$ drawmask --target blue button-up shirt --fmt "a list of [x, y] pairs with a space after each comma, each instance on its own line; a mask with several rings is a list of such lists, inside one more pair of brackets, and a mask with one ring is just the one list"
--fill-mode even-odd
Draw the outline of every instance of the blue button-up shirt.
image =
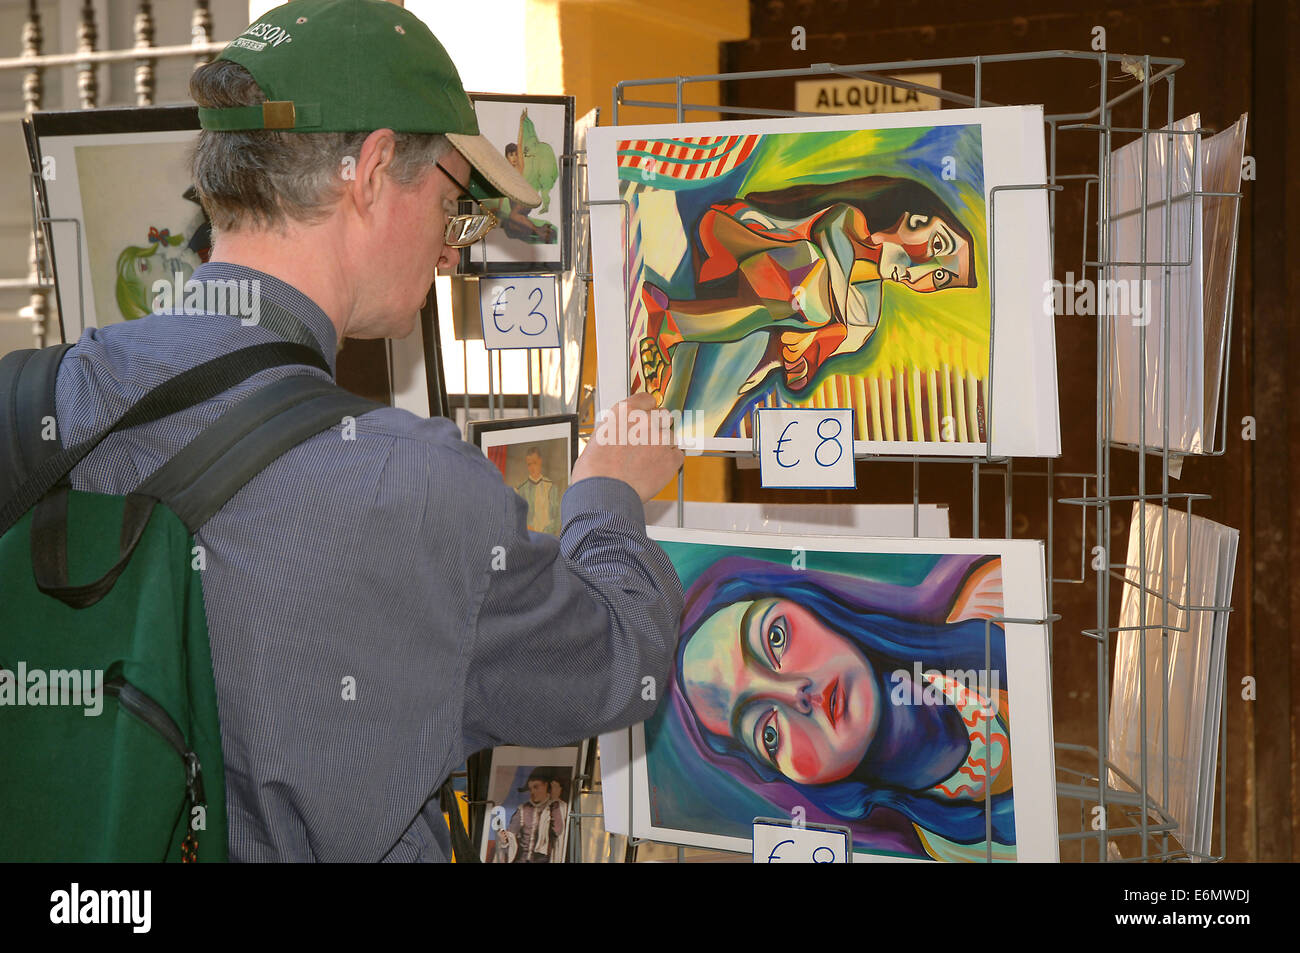
[[[645, 720], [656, 704], [643, 698], [644, 677], [663, 685], [676, 642], [682, 601], [681, 584], [662, 550], [647, 538], [639, 496], [624, 482], [607, 478], [582, 479], [564, 493], [560, 537], [528, 532], [525, 504], [451, 422], [385, 407], [356, 419], [354, 440], [338, 425], [297, 445], [250, 481], [195, 536], [207, 559], [202, 579], [221, 723], [232, 861], [447, 860], [450, 840], [434, 791], [469, 753], [498, 744], [558, 746]], [[158, 314], [86, 332], [62, 362], [57, 381], [57, 421], [64, 446], [73, 445], [107, 426], [150, 389], [187, 368], [241, 347], [278, 340], [274, 332], [227, 315]], [[243, 395], [289, 374], [324, 373], [297, 366], [264, 370], [223, 395], [166, 418], [107, 438], [71, 475], [75, 490], [127, 494]], [[272, 276], [230, 264], [208, 263], [193, 280], [259, 280], [262, 299], [279, 303], [306, 324], [334, 369], [336, 330], [322, 310], [301, 292]]]

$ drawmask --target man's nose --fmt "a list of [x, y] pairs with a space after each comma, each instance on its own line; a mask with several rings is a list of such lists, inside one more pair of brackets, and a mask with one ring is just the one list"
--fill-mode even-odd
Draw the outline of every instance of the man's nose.
[[444, 245], [443, 252], [439, 267], [445, 271], [449, 271], [453, 270], [457, 267], [460, 256], [460, 249], [450, 246]]

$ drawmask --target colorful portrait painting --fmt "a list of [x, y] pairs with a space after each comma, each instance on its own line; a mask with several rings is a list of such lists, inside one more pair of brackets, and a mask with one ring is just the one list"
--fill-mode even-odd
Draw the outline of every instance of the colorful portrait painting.
[[[622, 353], [601, 364], [631, 392], [648, 391], [664, 409], [689, 413], [687, 429], [709, 449], [736, 449], [753, 435], [753, 411], [763, 407], [852, 407], [856, 412], [858, 441], [883, 451], [978, 452], [989, 442], [993, 320], [989, 194], [994, 182], [1007, 176], [1004, 150], [984, 117], [993, 110], [967, 110], [966, 122], [947, 113], [730, 123], [600, 130], [592, 137], [593, 197], [623, 202], [624, 241], [609, 227], [593, 245], [598, 256], [620, 247], [621, 285], [604, 296], [602, 347]], [[1035, 280], [1047, 277], [1046, 258], [1021, 262]], [[616, 338], [617, 312], [611, 306], [621, 290], [624, 332]], [[614, 286], [614, 264], [607, 260], [596, 280]]]
[[471, 95], [481, 132], [539, 194], [540, 202], [531, 206], [509, 198], [483, 200], [479, 204], [497, 216], [498, 225], [481, 245], [462, 257], [462, 271], [470, 273], [498, 272], [526, 268], [532, 270], [565, 271], [572, 246], [573, 163], [571, 159], [574, 130], [574, 110], [572, 97], [534, 96], [504, 96], [475, 93]]
[[[1009, 626], [1014, 610], [1042, 605], [1041, 547], [1037, 543], [880, 539], [884, 551], [870, 552], [872, 541], [788, 540], [754, 545], [752, 535], [654, 529], [679, 575], [687, 596], [673, 669], [658, 712], [642, 725], [637, 781], [636, 835], [702, 846], [746, 849], [754, 817], [793, 817], [851, 828], [855, 851], [883, 859], [957, 861], [1052, 859], [1056, 856], [1049, 697], [1044, 640], [1038, 626]], [[1023, 585], [1029, 599], [1006, 594]]]

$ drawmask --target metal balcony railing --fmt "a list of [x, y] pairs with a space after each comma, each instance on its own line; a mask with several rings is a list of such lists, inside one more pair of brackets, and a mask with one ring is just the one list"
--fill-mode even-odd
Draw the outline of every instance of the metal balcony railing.
[[[136, 105], [145, 106], [154, 104], [156, 64], [161, 59], [192, 57], [196, 68], [212, 59], [226, 44], [211, 41], [212, 20], [208, 0], [193, 0], [190, 44], [156, 47], [153, 5], [149, 0], [139, 0], [134, 18], [134, 47], [120, 50], [97, 50], [99, 32], [93, 0], [84, 0], [79, 12], [75, 53], [43, 53], [44, 36], [37, 0], [30, 0], [22, 34], [22, 55], [0, 59], [0, 71], [22, 71], [24, 111], [0, 115], [0, 119], [17, 120], [43, 108], [45, 70], [53, 68], [76, 67], [79, 108], [92, 109], [99, 107], [99, 86], [95, 67], [104, 63], [135, 61], [134, 88]], [[47, 341], [52, 283], [45, 277], [51, 273], [41, 230], [34, 219], [26, 278], [0, 278], [0, 290], [30, 290], [29, 304], [19, 310], [20, 316], [31, 320], [34, 346], [43, 346]]]

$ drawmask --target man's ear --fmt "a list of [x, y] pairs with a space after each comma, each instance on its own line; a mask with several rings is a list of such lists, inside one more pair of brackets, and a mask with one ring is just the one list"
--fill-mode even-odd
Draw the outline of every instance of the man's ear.
[[[395, 157], [395, 136], [392, 130], [382, 129], [370, 133], [365, 140], [355, 161], [355, 168], [350, 171], [346, 167], [352, 157], [345, 157], [342, 173], [349, 194], [358, 213], [367, 217], [378, 201], [383, 189], [390, 187], [392, 183], [387, 174]], [[352, 181], [348, 181], [350, 172]]]

